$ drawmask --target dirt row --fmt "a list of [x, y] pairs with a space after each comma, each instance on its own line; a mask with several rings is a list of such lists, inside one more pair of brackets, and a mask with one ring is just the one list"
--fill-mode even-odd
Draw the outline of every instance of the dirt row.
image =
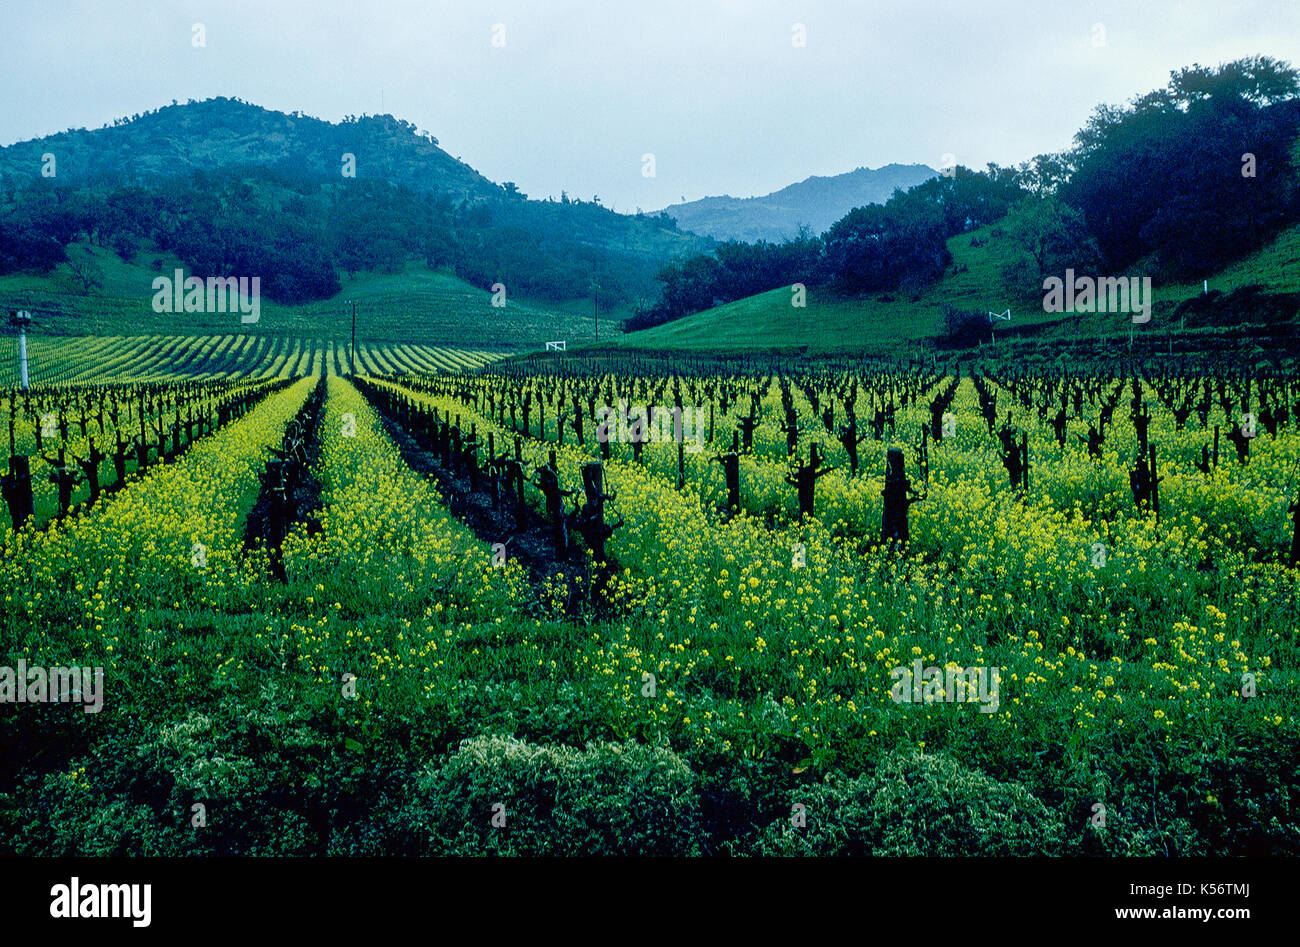
[[296, 416], [288, 422], [280, 447], [269, 449], [268, 463], [261, 473], [262, 490], [245, 523], [244, 545], [245, 551], [260, 545], [269, 551], [272, 571], [283, 582], [286, 577], [280, 554], [281, 544], [295, 523], [305, 523], [309, 536], [322, 530], [316, 513], [321, 508], [320, 485], [313, 473], [321, 448], [320, 431], [326, 387], [325, 376], [321, 376]]
[[[385, 431], [398, 447], [402, 459], [410, 468], [435, 482], [449, 511], [473, 531], [476, 537], [486, 544], [504, 544], [506, 556], [523, 564], [534, 593], [549, 600], [563, 600], [567, 616], [588, 615], [603, 608], [602, 600], [592, 598], [591, 589], [598, 576], [585, 549], [575, 551], [581, 540], [570, 536], [570, 554], [564, 558], [557, 557], [554, 539], [554, 527], [531, 508], [524, 508], [521, 516], [504, 486], [494, 503], [489, 472], [481, 472], [475, 484], [467, 471], [445, 466], [435, 452], [422, 445], [364, 386], [358, 386], [380, 418]], [[498, 445], [500, 451], [508, 445]]]

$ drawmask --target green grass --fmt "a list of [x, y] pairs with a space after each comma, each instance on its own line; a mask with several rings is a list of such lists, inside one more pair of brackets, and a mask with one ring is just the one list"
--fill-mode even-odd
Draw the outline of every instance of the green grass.
[[75, 246], [69, 250], [71, 257], [92, 259], [102, 274], [102, 286], [86, 295], [65, 263], [48, 275], [14, 274], [0, 277], [0, 308], [29, 308], [37, 318], [33, 333], [53, 336], [74, 335], [239, 334], [344, 340], [351, 337], [352, 303], [357, 303], [357, 337], [368, 341], [501, 350], [542, 349], [546, 341], [562, 339], [576, 345], [596, 339], [590, 304], [579, 302], [569, 306], [540, 305], [507, 295], [505, 307], [493, 307], [491, 293], [449, 274], [412, 263], [396, 274], [360, 273], [354, 279], [343, 275], [343, 291], [328, 300], [287, 307], [262, 298], [259, 322], [243, 325], [238, 314], [159, 314], [152, 311], [153, 281], [157, 275], [171, 276], [179, 264], [172, 256], [148, 250], [128, 263], [106, 248]]
[[[720, 466], [697, 457], [688, 490], [675, 488], [672, 444], [651, 444], [638, 464], [620, 446], [604, 468], [620, 521], [607, 548], [618, 568], [596, 612], [552, 590], [528, 588], [519, 562], [492, 563], [490, 542], [451, 515], [437, 486], [409, 468], [369, 401], [346, 382], [331, 378], [319, 428], [320, 531], [297, 526], [283, 547], [284, 582], [272, 577], [264, 549], [242, 550], [243, 528], [268, 448], [279, 442], [310, 383], [282, 392], [102, 505], [0, 554], [0, 647], [33, 663], [104, 667], [103, 714], [58, 707], [0, 714], [0, 853], [21, 855], [748, 854], [1187, 856], [1295, 855], [1300, 848], [1300, 806], [1295, 792], [1297, 573], [1284, 565], [1290, 471], [1300, 449], [1294, 429], [1257, 441], [1249, 465], [1226, 464], [1205, 477], [1191, 463], [1206, 431], [1180, 430], [1164, 404], [1151, 401], [1165, 480], [1162, 522], [1130, 503], [1125, 469], [1138, 435], [1126, 412], [1117, 413], [1104, 458], [1093, 459], [1075, 437], [1058, 449], [1047, 424], [1025, 415], [1035, 478], [1022, 498], [999, 472], [997, 441], [983, 431], [974, 382], [962, 379], [951, 406], [958, 432], [935, 447], [927, 501], [913, 508], [908, 554], [877, 545], [885, 442], [868, 441], [859, 477], [839, 468], [818, 484], [815, 516], [749, 516], [766, 478], [787, 510], [779, 384], [763, 390], [755, 454], [742, 469], [747, 515], [724, 516], [718, 508]], [[896, 699], [894, 675], [913, 663], [998, 673], [994, 704], [954, 683], [936, 701]], [[516, 433], [457, 399], [406, 388], [412, 398], [499, 438]], [[562, 485], [575, 488], [597, 445], [556, 449]], [[817, 413], [797, 386], [792, 397], [801, 431], [817, 431]], [[928, 414], [924, 399], [900, 409], [899, 433], [917, 430]], [[523, 459], [537, 464], [552, 446], [529, 437]], [[184, 817], [198, 801], [215, 817], [199, 829]], [[510, 820], [500, 828], [488, 821], [502, 799]], [[491, 382], [498, 403], [523, 388]], [[735, 404], [717, 432], [723, 442], [741, 407]], [[194, 542], [207, 546], [206, 568], [191, 560]], [[1109, 551], [1104, 564], [1089, 559], [1098, 541]], [[1090, 822], [1102, 802], [1108, 823]]]
[[[1300, 292], [1300, 226], [1295, 226], [1281, 233], [1274, 242], [1232, 264], [1208, 280], [1209, 288], [1229, 292], [1238, 287], [1258, 284], [1278, 292]], [[1170, 284], [1159, 288], [1158, 299], [1167, 299], [1175, 304], [1203, 292], [1202, 284], [1194, 282], [1185, 284]]]
[[[815, 352], [905, 349], [942, 333], [945, 307], [998, 312], [1011, 308], [1011, 326], [1042, 325], [1048, 337], [1126, 337], [1131, 323], [1113, 314], [1062, 315], [1043, 312], [1041, 292], [1020, 296], [1006, 291], [1001, 271], [1014, 254], [1011, 240], [1004, 232], [1010, 219], [948, 240], [953, 262], [944, 278], [911, 298], [904, 292], [882, 293], [849, 298], [823, 287], [808, 286], [805, 308], [793, 308], [791, 288], [784, 287], [725, 304], [667, 324], [616, 338], [612, 346], [704, 350], [733, 350], [803, 347]], [[1260, 284], [1275, 292], [1300, 292], [1300, 228], [1287, 229], [1276, 241], [1208, 278], [1210, 288], [1228, 292], [1243, 285]], [[1202, 283], [1156, 285], [1152, 322], [1140, 332], [1160, 331], [1160, 317], [1169, 315], [1180, 302], [1202, 292]]]

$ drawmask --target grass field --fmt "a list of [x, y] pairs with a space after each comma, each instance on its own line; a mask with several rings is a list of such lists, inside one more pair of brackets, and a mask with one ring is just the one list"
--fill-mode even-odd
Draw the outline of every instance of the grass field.
[[[850, 299], [820, 287], [808, 287], [806, 308], [793, 308], [791, 288], [784, 287], [732, 302], [664, 325], [619, 337], [610, 344], [627, 347], [720, 350], [808, 347], [810, 351], [902, 349], [943, 332], [945, 306], [982, 312], [1012, 310], [1011, 326], [1047, 326], [1049, 337], [1127, 338], [1130, 321], [1114, 314], [1057, 315], [1043, 312], [1041, 293], [1017, 297], [1006, 294], [1001, 273], [1010, 251], [1009, 237], [994, 234], [1010, 225], [1007, 220], [948, 240], [954, 262], [943, 280], [924, 289], [915, 300], [901, 292]], [[1242, 286], [1260, 284], [1275, 292], [1300, 292], [1300, 226], [1284, 232], [1275, 243], [1208, 277], [1209, 288], [1227, 292]], [[1201, 283], [1155, 286], [1152, 322], [1138, 328], [1138, 332], [1162, 333], [1169, 324], [1161, 322], [1183, 301], [1202, 292]]]
[[160, 274], [170, 277], [179, 264], [168, 256], [145, 255], [128, 264], [106, 249], [74, 245], [69, 255], [93, 260], [103, 274], [103, 287], [85, 295], [64, 263], [48, 276], [16, 274], [0, 277], [0, 309], [30, 309], [36, 318], [34, 333], [48, 335], [205, 335], [247, 331], [263, 336], [299, 338], [347, 338], [352, 330], [352, 302], [356, 303], [358, 337], [371, 341], [502, 350], [541, 349], [546, 341], [565, 340], [572, 345], [595, 340], [595, 329], [590, 302], [544, 307], [507, 295], [504, 307], [493, 307], [491, 293], [450, 275], [412, 263], [396, 274], [362, 273], [353, 278], [343, 275], [343, 291], [329, 300], [288, 307], [263, 299], [258, 323], [242, 327], [239, 314], [215, 313], [158, 314], [152, 310], [152, 281]]

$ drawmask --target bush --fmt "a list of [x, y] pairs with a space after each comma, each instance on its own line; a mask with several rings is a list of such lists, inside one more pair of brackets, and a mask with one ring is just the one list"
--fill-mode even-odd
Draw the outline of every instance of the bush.
[[[1092, 747], [1096, 757], [1090, 765], [1062, 775], [1057, 782], [1065, 794], [1064, 810], [1071, 825], [1080, 826], [1080, 854], [1129, 857], [1275, 857], [1300, 855], [1300, 791], [1296, 778], [1300, 744], [1295, 735], [1244, 716], [1221, 719], [1222, 730], [1211, 743], [1196, 738], [1171, 746], [1164, 743], [1163, 735], [1109, 734]], [[1094, 805], [1100, 801], [1106, 808], [1105, 827], [1090, 824]]]
[[943, 340], [948, 344], [954, 346], [971, 346], [991, 339], [991, 325], [987, 313], [962, 309], [945, 304], [944, 311], [944, 333]]
[[806, 826], [796, 828], [786, 814], [766, 828], [754, 852], [761, 855], [986, 856], [1057, 854], [1063, 845], [1064, 829], [1058, 817], [1018, 783], [1003, 783], [939, 755], [928, 755], [913, 751], [888, 755], [873, 773], [851, 780], [840, 774], [791, 798], [791, 806], [803, 804]]
[[[230, 697], [207, 713], [192, 711], [182, 719], [161, 723], [126, 720], [62, 773], [47, 773], [19, 788], [15, 816], [21, 817], [13, 850], [20, 854], [65, 855], [305, 855], [323, 852], [330, 823], [344, 821], [337, 811], [349, 803], [344, 794], [363, 792], [350, 773], [358, 764], [342, 760], [325, 745], [330, 738], [290, 708], [272, 706], [268, 710]], [[202, 804], [207, 825], [194, 825], [195, 803]]]
[[[585, 749], [537, 746], [505, 736], [487, 736], [464, 741], [459, 751], [443, 766], [430, 766], [420, 781], [416, 800], [408, 808], [408, 818], [421, 853], [445, 855], [690, 855], [699, 853], [700, 807], [692, 771], [669, 750], [634, 744], [591, 744]], [[494, 806], [504, 806], [505, 825], [493, 827]]]

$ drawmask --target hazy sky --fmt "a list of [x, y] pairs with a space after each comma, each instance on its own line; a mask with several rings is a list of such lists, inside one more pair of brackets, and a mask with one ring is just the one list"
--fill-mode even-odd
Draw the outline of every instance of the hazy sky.
[[[895, 2], [832, 0], [468, 0], [458, 3], [367, 0], [165, 0], [5, 0], [0, 17], [0, 145], [74, 127], [92, 127], [177, 100], [227, 95], [276, 109], [336, 120], [348, 114], [389, 112], [435, 134], [443, 147], [495, 181], [513, 180], [531, 197], [568, 193], [628, 211], [716, 194], [761, 195], [803, 178], [895, 162], [940, 165], [946, 153], [968, 166], [1015, 162], [1064, 147], [1097, 103], [1123, 101], [1166, 82], [1170, 70], [1197, 62], [1209, 65], [1260, 52], [1300, 64], [1300, 0], [1003, 0]], [[655, 177], [642, 175], [645, 153], [655, 156]], [[194, 47], [194, 24], [202, 24], [206, 46]], [[796, 23], [802, 26], [807, 45], [796, 46]]]

